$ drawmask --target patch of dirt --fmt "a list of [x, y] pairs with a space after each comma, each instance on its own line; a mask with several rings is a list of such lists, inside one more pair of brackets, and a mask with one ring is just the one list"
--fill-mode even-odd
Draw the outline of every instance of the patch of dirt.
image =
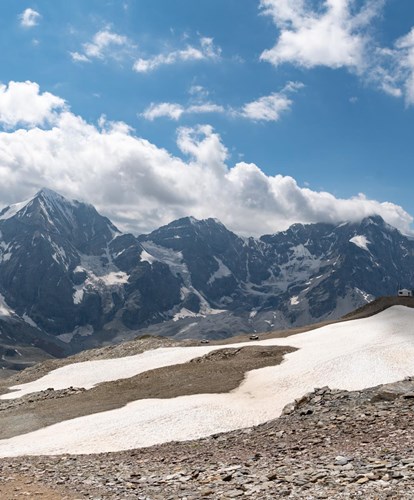
[[280, 364], [285, 354], [297, 350], [291, 347], [263, 346], [249, 346], [237, 349], [221, 349], [187, 363], [151, 370], [130, 378], [100, 384], [87, 391], [72, 390], [54, 391], [49, 390], [29, 395], [17, 400], [6, 400], [0, 403], [0, 440], [23, 434], [69, 419], [119, 408], [133, 401], [150, 398], [173, 398], [177, 396], [211, 393], [226, 393], [238, 387], [242, 381], [247, 371]]
[[50, 372], [57, 369], [70, 364], [102, 359], [111, 359], [135, 355], [152, 349], [156, 349], [162, 347], [171, 347], [193, 345], [198, 345], [198, 341], [179, 341], [172, 339], [163, 337], [143, 336], [133, 340], [123, 343], [85, 351], [79, 353], [63, 359], [53, 359], [42, 362], [17, 373], [14, 371], [12, 376], [8, 378], [0, 377], [0, 395], [8, 392], [7, 388], [11, 386], [31, 382], [40, 378]]
[[20, 474], [13, 474], [6, 477], [2, 477], [0, 484], [0, 498], [7, 500], [20, 500], [23, 498], [40, 498], [44, 500], [79, 500], [85, 498], [82, 494], [70, 492], [65, 488], [57, 486], [46, 485], [37, 480], [35, 480], [31, 477]]

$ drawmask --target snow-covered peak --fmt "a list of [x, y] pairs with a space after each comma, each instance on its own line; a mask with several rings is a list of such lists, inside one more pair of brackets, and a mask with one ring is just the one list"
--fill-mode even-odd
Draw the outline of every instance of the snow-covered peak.
[[57, 192], [45, 187], [43, 187], [36, 193], [35, 197], [37, 197], [41, 196], [45, 198], [47, 198], [51, 200], [66, 200], [63, 196], [58, 193]]
[[11, 218], [18, 214], [22, 216], [26, 213], [26, 209], [32, 206], [37, 199], [45, 210], [52, 208], [66, 207], [65, 213], [70, 206], [75, 206], [79, 203], [68, 199], [50, 189], [46, 188], [42, 188], [32, 197], [24, 201], [6, 207], [0, 214], [0, 220], [6, 220]]
[[13, 217], [29, 205], [33, 200], [33, 198], [29, 198], [31, 199], [25, 201], [10, 205], [10, 206], [4, 208], [0, 214], [0, 220], [5, 220], [9, 219]]

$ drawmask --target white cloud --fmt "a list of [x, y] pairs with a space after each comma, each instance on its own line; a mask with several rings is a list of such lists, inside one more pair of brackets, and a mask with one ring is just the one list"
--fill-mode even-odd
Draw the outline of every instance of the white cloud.
[[166, 117], [174, 120], [178, 120], [182, 116], [184, 109], [181, 105], [173, 103], [161, 103], [157, 104], [153, 103], [141, 114], [146, 119], [152, 121], [157, 118]]
[[[263, 51], [260, 59], [277, 66], [283, 63], [290, 63], [307, 68], [322, 66], [333, 68], [345, 67], [359, 75], [365, 83], [369, 83], [394, 98], [404, 98], [407, 105], [414, 105], [414, 27], [405, 35], [397, 39], [391, 47], [381, 47], [370, 33], [370, 29], [373, 19], [381, 13], [385, 0], [366, 0], [362, 3], [355, 0], [317, 0], [313, 2], [305, 0], [260, 0], [260, 5], [264, 14], [271, 17], [279, 32], [277, 41], [273, 48]], [[278, 111], [289, 108], [289, 99], [273, 94], [254, 103], [248, 108], [248, 112], [266, 117], [278, 116]]]
[[187, 113], [192, 113], [196, 114], [201, 113], [223, 113], [225, 110], [223, 106], [208, 102], [205, 103], [195, 104], [188, 107], [186, 110]]
[[125, 36], [112, 32], [108, 27], [94, 34], [91, 42], [85, 43], [82, 45], [83, 51], [79, 52], [75, 51], [70, 53], [73, 61], [78, 62], [89, 62], [94, 59], [98, 59], [103, 60], [109, 58], [113, 58], [118, 59], [135, 48], [134, 44]]
[[206, 99], [209, 95], [209, 91], [204, 87], [200, 85], [192, 85], [189, 90], [189, 94], [197, 99], [201, 99], [202, 100]]
[[376, 47], [372, 55], [372, 63], [367, 72], [366, 77], [368, 81], [387, 94], [396, 98], [404, 98], [407, 105], [414, 105], [414, 26], [407, 34], [397, 39], [394, 43], [391, 48], [385, 47]]
[[301, 0], [261, 0], [260, 4], [265, 14], [271, 16], [279, 31], [279, 37], [274, 47], [261, 53], [261, 59], [267, 61], [276, 66], [283, 63], [290, 63], [309, 68], [317, 66], [325, 66], [333, 68], [346, 67], [359, 71], [363, 70], [366, 63], [366, 46], [368, 42], [367, 28], [383, 4], [382, 0], [368, 1], [358, 10], [356, 0], [320, 0], [317, 4]]
[[191, 45], [187, 45], [184, 49], [172, 51], [164, 54], [159, 54], [147, 59], [141, 58], [135, 61], [133, 68], [137, 73], [146, 73], [154, 70], [162, 66], [175, 64], [181, 62], [208, 60], [218, 60], [220, 57], [221, 49], [215, 46], [212, 38], [202, 37], [199, 42], [199, 46], [195, 47]]
[[41, 17], [40, 13], [30, 8], [27, 8], [19, 15], [20, 23], [22, 27], [29, 28], [36, 26], [39, 22], [41, 18]]
[[273, 93], [246, 104], [241, 111], [241, 115], [255, 121], [278, 121], [280, 118], [282, 113], [290, 109], [293, 102], [287, 95], [289, 93], [301, 89], [304, 85], [299, 82], [289, 82], [282, 91]]
[[326, 192], [319, 192], [299, 186], [292, 177], [279, 175], [268, 176], [255, 164], [242, 162], [230, 165], [228, 152], [219, 135], [209, 125], [178, 129], [177, 145], [183, 158], [178, 157], [142, 138], [136, 136], [127, 124], [109, 122], [102, 118], [98, 125], [89, 123], [63, 106], [63, 100], [37, 90], [29, 95], [19, 113], [28, 112], [38, 105], [39, 99], [47, 95], [50, 103], [38, 117], [20, 115], [7, 121], [31, 124], [53, 112], [53, 123], [43, 128], [26, 128], [0, 133], [0, 206], [26, 199], [37, 189], [45, 185], [67, 196], [85, 200], [93, 204], [122, 228], [138, 233], [148, 231], [179, 217], [193, 215], [198, 218], [216, 217], [237, 233], [258, 235], [284, 229], [293, 222], [338, 222], [344, 220], [354, 220], [376, 213], [381, 215], [390, 223], [408, 233], [412, 217], [397, 205], [370, 200], [363, 195], [348, 199], [339, 199]]
[[192, 105], [185, 107], [176, 103], [153, 103], [140, 115], [148, 120], [152, 121], [158, 118], [165, 117], [176, 121], [180, 119], [183, 114], [192, 114], [215, 113], [222, 113], [226, 110], [222, 106], [212, 103], [203, 103]]
[[[410, 105], [414, 105], [414, 27], [408, 34], [398, 39], [395, 44], [396, 50], [395, 54], [399, 71], [399, 79], [402, 80], [402, 85], [406, 101]], [[396, 89], [397, 93], [400, 89]]]
[[202, 92], [198, 89], [194, 92], [192, 87], [189, 95], [195, 95], [195, 101], [184, 106], [177, 103], [152, 103], [140, 116], [152, 121], [158, 118], [165, 117], [176, 121], [186, 114], [220, 113], [233, 117], [240, 117], [255, 121], [278, 121], [282, 113], [289, 110], [294, 102], [288, 96], [289, 93], [294, 92], [304, 87], [303, 83], [297, 82], [288, 82], [282, 90], [260, 98], [244, 105], [241, 109], [226, 108], [220, 105], [210, 102], [203, 102], [203, 97], [208, 95], [207, 91], [201, 86]]
[[78, 62], [91, 62], [89, 58], [86, 55], [75, 51], [76, 52], [70, 52], [70, 54], [72, 58], [73, 61]]
[[0, 84], [0, 125], [6, 128], [12, 128], [21, 125], [32, 127], [55, 121], [58, 112], [65, 108], [65, 101], [62, 99], [48, 92], [41, 93], [38, 84], [30, 81], [22, 82], [16, 82], [12, 81], [7, 85]]

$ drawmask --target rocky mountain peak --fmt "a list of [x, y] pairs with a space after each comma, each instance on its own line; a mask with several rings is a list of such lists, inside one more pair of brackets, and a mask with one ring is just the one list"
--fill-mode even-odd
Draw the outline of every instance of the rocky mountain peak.
[[99, 214], [92, 205], [67, 198], [48, 188], [42, 188], [29, 200], [6, 207], [0, 214], [0, 226], [3, 236], [9, 241], [17, 237], [21, 238], [23, 233], [30, 237], [33, 233], [47, 235], [47, 239], [54, 238], [69, 240], [74, 247], [83, 252], [99, 255], [113, 237], [122, 233], [106, 218]]

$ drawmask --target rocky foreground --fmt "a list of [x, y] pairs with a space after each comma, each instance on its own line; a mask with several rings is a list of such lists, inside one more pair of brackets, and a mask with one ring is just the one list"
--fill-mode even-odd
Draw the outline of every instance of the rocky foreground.
[[286, 407], [280, 418], [254, 428], [230, 432], [191, 442], [170, 443], [145, 449], [97, 455], [46, 457], [27, 457], [12, 459], [3, 459], [0, 463], [0, 497], [9, 499], [31, 497], [50, 499], [101, 499], [182, 500], [247, 498], [256, 499], [294, 498], [309, 499], [359, 498], [364, 499], [414, 499], [414, 380], [405, 381], [356, 392], [350, 392], [321, 388]]

